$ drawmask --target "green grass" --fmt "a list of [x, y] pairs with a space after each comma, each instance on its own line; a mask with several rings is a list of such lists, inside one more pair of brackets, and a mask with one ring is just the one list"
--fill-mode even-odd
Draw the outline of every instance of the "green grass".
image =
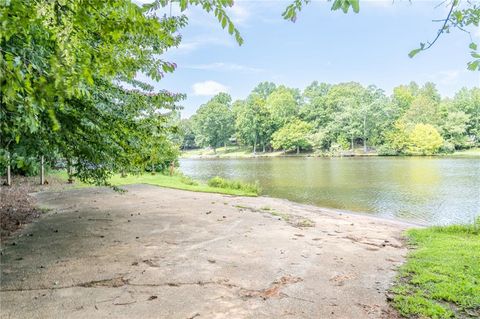
[[458, 157], [464, 156], [469, 157], [473, 156], [478, 157], [476, 156], [480, 157], [480, 148], [474, 148], [470, 149], [461, 151], [457, 151], [449, 156], [460, 156]]
[[433, 227], [425, 229], [413, 229], [407, 232], [409, 242], [415, 249], [407, 256], [407, 261], [400, 269], [400, 274], [396, 286], [391, 290], [394, 294], [393, 301], [394, 306], [403, 316], [413, 318], [480, 318], [480, 217], [473, 225], [459, 226]]
[[254, 184], [231, 180], [227, 180], [217, 176], [215, 177], [214, 177], [208, 181], [208, 186], [216, 188], [226, 189], [237, 190], [243, 191], [247, 193], [259, 194], [261, 191], [261, 189], [258, 183]]
[[[149, 173], [139, 175], [128, 175], [125, 177], [121, 177], [120, 174], [116, 174], [108, 181], [115, 186], [119, 186], [133, 184], [147, 184], [170, 188], [193, 191], [198, 192], [217, 193], [242, 196], [259, 196], [259, 188], [243, 187], [243, 183], [236, 182], [229, 184], [210, 186], [192, 179], [191, 178], [180, 173], [172, 176], [157, 173], [153, 175]], [[67, 175], [65, 171], [58, 171], [56, 172], [52, 172], [53, 175], [67, 181]], [[78, 181], [74, 182], [76, 187], [87, 187], [92, 186]]]
[[[226, 149], [223, 147], [217, 149], [215, 154], [212, 149], [198, 149], [190, 150], [182, 152], [181, 157], [184, 158], [210, 157], [225, 158], [249, 158], [254, 157], [253, 149], [249, 147], [239, 146], [228, 146]], [[281, 152], [269, 152], [263, 153], [261, 149], [258, 149], [256, 156], [259, 157], [266, 157], [279, 156], [284, 154]]]

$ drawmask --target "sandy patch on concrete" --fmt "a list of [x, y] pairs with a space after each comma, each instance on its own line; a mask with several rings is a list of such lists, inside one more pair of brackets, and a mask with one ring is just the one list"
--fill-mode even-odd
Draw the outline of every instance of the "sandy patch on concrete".
[[2, 248], [1, 269], [0, 318], [391, 318], [395, 316], [387, 304], [386, 293], [406, 252], [400, 235], [409, 225], [360, 215], [339, 213], [283, 200], [263, 197], [253, 198], [190, 192], [145, 185], [131, 185], [123, 195], [104, 188], [94, 188], [36, 194], [40, 206], [52, 209], [49, 214], [24, 229], [20, 235], [10, 239]]

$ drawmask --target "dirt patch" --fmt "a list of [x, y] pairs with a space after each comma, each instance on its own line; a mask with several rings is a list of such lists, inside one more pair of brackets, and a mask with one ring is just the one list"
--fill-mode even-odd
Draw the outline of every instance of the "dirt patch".
[[286, 295], [281, 292], [282, 288], [287, 285], [297, 283], [303, 281], [303, 279], [299, 277], [289, 275], [287, 276], [283, 276], [277, 280], [273, 282], [270, 286], [264, 289], [258, 290], [252, 290], [242, 289], [239, 294], [244, 298], [248, 298], [257, 297], [261, 298], [265, 300], [269, 298], [276, 298], [281, 297]]
[[109, 279], [102, 280], [92, 281], [80, 284], [78, 286], [87, 288], [98, 287], [108, 287], [112, 288], [121, 287], [127, 284], [128, 282], [122, 277], [118, 277]]
[[36, 200], [28, 194], [35, 192], [49, 190], [60, 190], [66, 188], [66, 184], [58, 179], [53, 177], [48, 177], [48, 184], [41, 186], [38, 181], [38, 177], [12, 176], [13, 186], [0, 185], [0, 239], [3, 241], [19, 229], [41, 216], [44, 211], [36, 206]]

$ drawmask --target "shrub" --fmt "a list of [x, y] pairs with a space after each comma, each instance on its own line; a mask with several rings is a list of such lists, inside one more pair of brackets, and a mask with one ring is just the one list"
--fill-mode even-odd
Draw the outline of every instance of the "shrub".
[[181, 183], [188, 185], [197, 186], [198, 184], [199, 183], [190, 177], [183, 175], [181, 175], [180, 178]]
[[238, 181], [230, 181], [217, 176], [212, 178], [208, 181], [208, 186], [218, 188], [228, 189], [241, 190], [249, 193], [253, 193], [258, 195], [261, 191], [261, 189], [258, 183], [246, 183]]
[[432, 155], [438, 152], [444, 143], [443, 139], [436, 129], [432, 125], [428, 124], [420, 124], [415, 125], [415, 126], [409, 135], [409, 141], [408, 152], [413, 155]]

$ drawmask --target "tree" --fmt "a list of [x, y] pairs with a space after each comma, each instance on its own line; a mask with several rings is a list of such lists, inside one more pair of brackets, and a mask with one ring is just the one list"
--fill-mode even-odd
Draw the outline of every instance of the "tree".
[[252, 94], [253, 93], [259, 94], [262, 98], [266, 100], [270, 94], [274, 92], [276, 88], [276, 84], [272, 82], [261, 82], [252, 90]]
[[384, 132], [384, 144], [380, 148], [379, 153], [382, 155], [392, 155], [407, 154], [407, 148], [409, 144], [409, 138], [406, 125], [402, 120], [397, 120], [391, 128]]
[[480, 88], [475, 87], [470, 89], [464, 88], [457, 92], [454, 97], [452, 101], [452, 110], [464, 112], [469, 118], [467, 123], [466, 134], [476, 145], [480, 144]]
[[347, 83], [342, 83], [334, 86], [330, 89], [326, 98], [326, 108], [331, 120], [328, 124], [329, 131], [332, 135], [331, 141], [337, 140], [339, 136], [346, 137], [350, 140], [351, 149], [354, 149], [355, 140], [363, 136], [366, 111], [362, 109], [371, 103], [368, 91], [358, 83], [352, 82]]
[[439, 115], [438, 103], [428, 97], [424, 95], [420, 95], [415, 97], [407, 111], [405, 113], [403, 117], [404, 122], [408, 125], [413, 125], [421, 123], [430, 124], [438, 127], [440, 119]]
[[441, 136], [437, 130], [432, 125], [428, 124], [417, 124], [409, 134], [409, 145], [407, 150], [410, 154], [417, 155], [432, 155], [436, 153], [441, 148], [443, 144], [443, 140]]
[[266, 100], [266, 106], [270, 113], [275, 129], [279, 129], [292, 119], [297, 116], [299, 109], [297, 101], [296, 102], [294, 91], [283, 86], [280, 86], [276, 89], [270, 94]]
[[195, 134], [193, 126], [193, 119], [182, 119], [180, 125], [179, 129], [182, 137], [182, 141], [181, 146], [182, 150], [191, 149], [196, 148], [197, 146], [195, 142]]
[[298, 155], [301, 149], [306, 149], [310, 147], [311, 143], [309, 137], [312, 127], [309, 123], [304, 122], [298, 119], [294, 119], [291, 123], [287, 124], [279, 130], [274, 133], [272, 137], [272, 146], [276, 149], [282, 149], [285, 151], [296, 149]]
[[265, 104], [265, 101], [262, 96], [256, 93], [251, 93], [246, 101], [237, 101], [234, 106], [236, 119], [235, 124], [238, 137], [246, 144], [253, 146], [253, 152], [255, 155], [257, 145], [259, 144], [263, 146], [263, 152], [270, 141], [271, 135], [274, 131], [272, 122], [271, 121], [271, 115]]
[[314, 126], [318, 129], [325, 126], [330, 119], [330, 115], [327, 109], [326, 102], [326, 98], [329, 91], [332, 86], [326, 83], [318, 83], [317, 81], [313, 81], [303, 92], [303, 98], [305, 102], [302, 106], [300, 110], [300, 117], [304, 120], [310, 123], [314, 123]]
[[[226, 147], [228, 140], [234, 133], [234, 117], [229, 103], [231, 98], [223, 93], [221, 93], [214, 97], [207, 103], [201, 106], [198, 110], [194, 119], [194, 124], [195, 140], [198, 145], [212, 147], [215, 153], [217, 148], [222, 145]], [[224, 103], [228, 101], [228, 105]]]
[[469, 116], [465, 112], [459, 111], [454, 111], [452, 112], [448, 112], [445, 119], [443, 120], [443, 124], [441, 128], [442, 135], [446, 142], [451, 144], [454, 149], [460, 149], [466, 147], [468, 144], [468, 138], [466, 133], [467, 129], [467, 125], [469, 121]]
[[[186, 16], [158, 16], [155, 10], [169, 5], [170, 1], [159, 0], [141, 7], [129, 0], [109, 1], [93, 0], [64, 1], [27, 0], [23, 1], [3, 1], [0, 5], [0, 131], [1, 164], [9, 166], [20, 145], [29, 157], [36, 157], [55, 154], [76, 165], [76, 175], [85, 181], [106, 184], [110, 174], [119, 170], [130, 170], [134, 162], [137, 169], [145, 165], [144, 146], [149, 144], [154, 134], [168, 135], [164, 119], [158, 114], [171, 108], [183, 96], [161, 91], [152, 93], [154, 88], [137, 80], [137, 74], [142, 73], [157, 81], [177, 66], [162, 59], [164, 52], [170, 48], [178, 45], [181, 39], [177, 32], [188, 23]], [[198, 5], [218, 18], [223, 28], [227, 28], [239, 43], [243, 41], [224, 9], [234, 4], [231, 0], [206, 1], [190, 0], [181, 2], [181, 10], [185, 10], [188, 4]], [[126, 90], [130, 86], [137, 90]]]

